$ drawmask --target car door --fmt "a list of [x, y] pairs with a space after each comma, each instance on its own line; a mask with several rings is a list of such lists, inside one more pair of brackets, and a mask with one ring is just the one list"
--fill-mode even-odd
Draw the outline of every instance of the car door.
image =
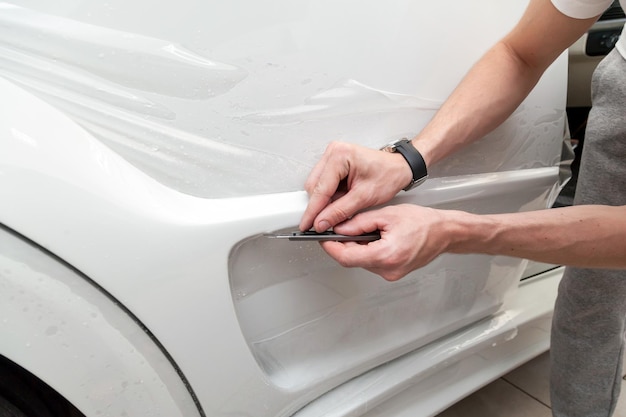
[[[4, 94], [22, 104], [10, 123], [15, 134], [5, 137], [3, 165], [15, 167], [2, 177], [8, 203], [2, 207], [2, 223], [39, 243], [81, 271], [140, 320], [176, 364], [205, 415], [304, 415], [331, 391], [373, 369], [494, 316], [516, 292], [526, 261], [481, 255], [444, 255], [395, 284], [360, 269], [344, 269], [326, 256], [317, 244], [268, 239], [265, 234], [295, 230], [305, 206], [304, 179], [331, 139], [377, 147], [420, 131], [473, 63], [514, 24], [523, 11], [526, 1], [500, 2], [317, 1], [209, 2], [186, 0], [176, 2], [68, 2], [56, 4], [40, 1], [1, 4], [0, 35], [0, 72]], [[484, 214], [549, 208], [560, 187], [559, 169], [565, 122], [565, 61], [561, 58], [552, 66], [529, 97], [499, 129], [430, 170], [430, 179], [416, 190], [400, 194], [394, 201]], [[37, 127], [17, 115], [27, 107], [39, 115]], [[385, 395], [363, 399], [361, 413]], [[456, 345], [461, 351], [472, 339], [463, 339]]]

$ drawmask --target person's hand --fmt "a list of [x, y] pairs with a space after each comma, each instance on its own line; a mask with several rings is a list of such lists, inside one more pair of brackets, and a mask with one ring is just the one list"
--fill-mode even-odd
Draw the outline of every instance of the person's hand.
[[338, 242], [330, 241], [321, 243], [324, 250], [344, 267], [362, 267], [390, 281], [398, 280], [412, 271], [429, 263], [439, 255], [449, 250], [454, 237], [449, 226], [453, 224], [449, 217], [456, 212], [438, 210], [414, 205], [403, 204], [360, 213], [333, 228], [339, 234], [356, 235], [380, 230], [381, 239], [366, 244], [355, 242]]
[[311, 198], [301, 220], [300, 229], [304, 231], [312, 227], [320, 233], [348, 219], [361, 209], [385, 203], [394, 197], [399, 191], [410, 183], [412, 176], [411, 168], [400, 154], [384, 152], [347, 143], [333, 142], [327, 148], [323, 156], [311, 172], [305, 184], [305, 189]]

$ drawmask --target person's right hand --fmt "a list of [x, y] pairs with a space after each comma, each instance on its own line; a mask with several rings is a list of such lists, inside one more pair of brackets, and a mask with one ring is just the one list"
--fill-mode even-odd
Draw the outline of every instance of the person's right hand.
[[477, 218], [460, 211], [440, 210], [408, 204], [389, 206], [360, 213], [335, 227], [337, 233], [349, 235], [358, 235], [379, 230], [381, 238], [368, 243], [327, 241], [320, 243], [324, 250], [344, 267], [362, 267], [390, 281], [398, 280], [417, 268], [425, 266], [441, 254], [459, 248], [455, 245], [462, 241], [467, 235], [465, 226], [470, 223], [463, 219]]
[[327, 148], [321, 159], [312, 170], [305, 184], [305, 188], [309, 195], [309, 202], [301, 220], [300, 229], [304, 231], [313, 227], [318, 232], [324, 231], [348, 219], [362, 209], [385, 203], [391, 199], [412, 181], [412, 172], [408, 164], [401, 154], [385, 152], [347, 143], [333, 142]]

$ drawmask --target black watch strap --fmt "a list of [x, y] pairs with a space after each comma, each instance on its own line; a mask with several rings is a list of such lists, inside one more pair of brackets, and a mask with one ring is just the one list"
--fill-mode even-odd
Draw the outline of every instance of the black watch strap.
[[391, 144], [384, 149], [394, 152], [398, 152], [402, 155], [409, 165], [413, 175], [413, 178], [410, 184], [404, 188], [405, 191], [409, 191], [422, 183], [426, 180], [428, 176], [426, 164], [422, 156], [416, 148], [412, 144], [410, 140], [406, 139], [402, 139]]

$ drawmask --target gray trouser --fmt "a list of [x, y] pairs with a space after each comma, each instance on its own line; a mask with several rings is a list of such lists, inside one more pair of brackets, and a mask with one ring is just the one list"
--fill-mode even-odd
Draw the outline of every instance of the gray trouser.
[[[567, 268], [560, 285], [553, 320], [551, 342], [551, 398], [554, 417], [607, 417], [612, 415], [620, 391], [626, 317], [626, 270], [595, 270], [575, 268]], [[592, 96], [593, 106], [589, 117], [575, 200], [575, 204], [626, 205], [626, 62], [616, 50], [603, 60], [594, 73], [592, 83]]]

